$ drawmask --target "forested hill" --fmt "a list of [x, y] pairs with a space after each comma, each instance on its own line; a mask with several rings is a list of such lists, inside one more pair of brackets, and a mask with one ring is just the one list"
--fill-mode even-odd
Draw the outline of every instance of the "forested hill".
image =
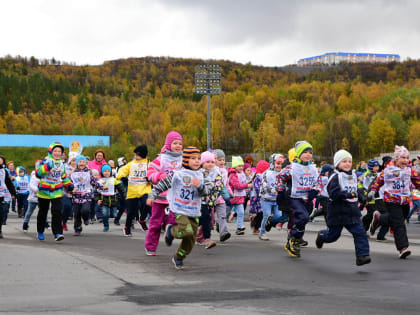
[[[377, 153], [392, 150], [394, 143], [407, 145], [411, 149], [420, 149], [420, 61], [373, 65], [367, 64], [347, 65], [315, 71], [305, 76], [279, 68], [262, 67], [225, 61], [211, 61], [221, 66], [223, 79], [223, 94], [212, 97], [212, 146], [236, 154], [253, 151], [286, 152], [297, 140], [306, 139], [313, 143], [316, 155], [330, 156], [339, 148], [347, 148], [358, 158], [365, 158]], [[202, 149], [206, 148], [206, 98], [194, 94], [194, 74], [196, 65], [201, 64], [202, 60], [156, 57], [134, 58], [109, 61], [97, 66], [78, 66], [50, 60], [38, 60], [34, 58], [6, 57], [0, 59], [0, 133], [59, 134], [94, 134], [111, 136], [113, 156], [127, 154], [135, 144], [144, 143], [150, 144], [152, 155], [161, 148], [167, 132], [174, 129], [183, 134], [185, 145], [196, 145]]]

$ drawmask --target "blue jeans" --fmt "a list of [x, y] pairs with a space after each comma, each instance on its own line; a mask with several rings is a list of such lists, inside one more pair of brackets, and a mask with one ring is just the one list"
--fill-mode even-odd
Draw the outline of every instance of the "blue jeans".
[[418, 221], [420, 221], [420, 200], [413, 200], [413, 206], [409, 213], [408, 218], [408, 219], [411, 218], [411, 217], [414, 212], [414, 211], [418, 210], [419, 211], [418, 216]]
[[243, 204], [234, 204], [233, 207], [235, 208], [237, 215], [237, 229], [241, 228], [243, 227], [244, 217], [244, 208]]
[[311, 206], [311, 202], [306, 202], [301, 199], [293, 198], [289, 198], [289, 204], [294, 216], [294, 224], [291, 229], [290, 236], [298, 239], [303, 237], [305, 230], [306, 225], [309, 220], [309, 213]]
[[276, 201], [272, 201], [261, 199], [261, 205], [263, 212], [263, 217], [260, 230], [260, 234], [262, 235], [266, 233], [265, 226], [267, 219], [270, 215], [273, 215], [273, 220], [275, 221], [279, 221], [282, 216], [282, 212], [279, 210], [278, 205]]
[[365, 256], [369, 256], [369, 244], [366, 233], [362, 224], [360, 223], [355, 224], [348, 224], [350, 225], [328, 227], [328, 229], [320, 231], [320, 236], [321, 240], [325, 243], [331, 243], [336, 241], [340, 237], [343, 226], [353, 235], [355, 247], [356, 257]]
[[37, 202], [29, 202], [28, 210], [27, 211], [24, 218], [24, 223], [29, 223], [31, 217], [34, 211], [38, 204]]
[[101, 206], [102, 215], [103, 223], [104, 227], [109, 227], [109, 218], [112, 210], [112, 213], [115, 213], [117, 209], [116, 207], [111, 207], [111, 208], [107, 206]]

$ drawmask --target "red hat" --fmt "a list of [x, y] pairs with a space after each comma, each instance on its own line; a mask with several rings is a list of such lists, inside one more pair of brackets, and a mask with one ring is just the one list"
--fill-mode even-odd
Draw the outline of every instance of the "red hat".
[[268, 162], [264, 160], [262, 160], [258, 162], [256, 166], [256, 172], [257, 174], [261, 174], [267, 170], [270, 166]]

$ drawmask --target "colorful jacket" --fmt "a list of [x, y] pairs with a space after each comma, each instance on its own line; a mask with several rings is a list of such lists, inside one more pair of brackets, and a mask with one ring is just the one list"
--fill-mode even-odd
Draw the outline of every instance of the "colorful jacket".
[[[77, 191], [72, 193], [72, 201], [73, 203], [82, 204], [87, 202], [91, 202], [94, 196], [94, 189], [98, 189], [103, 188], [98, 181], [93, 175], [90, 169], [86, 168], [82, 170], [77, 168], [72, 174], [72, 180], [74, 183], [75, 179], [75, 174], [82, 173], [82, 172], [89, 173], [90, 177], [90, 184], [92, 189], [88, 192], [84, 193], [81, 193]], [[76, 182], [74, 185], [77, 186]]]
[[64, 162], [60, 159], [61, 160], [55, 160], [52, 155], [52, 149], [57, 143], [52, 143], [49, 148], [48, 156], [42, 161], [36, 171], [35, 175], [40, 179], [39, 188], [37, 195], [39, 198], [48, 199], [52, 199], [61, 198], [63, 195], [63, 187], [65, 187], [72, 191], [73, 185], [71, 181], [66, 174]]
[[[399, 204], [410, 204], [410, 196], [401, 196], [392, 194], [384, 190], [384, 202], [394, 203]], [[410, 180], [412, 184], [415, 188], [420, 189], [420, 177], [419, 173], [413, 167], [407, 166], [410, 170]], [[384, 176], [385, 168], [380, 174], [372, 185], [371, 188], [372, 191], [379, 192], [380, 188], [385, 184]], [[395, 166], [395, 161], [393, 160], [388, 164], [387, 168], [391, 166]]]
[[93, 160], [88, 163], [88, 168], [92, 170], [92, 169], [96, 169], [98, 171], [100, 178], [101, 176], [101, 169], [103, 165], [107, 164], [106, 159], [105, 161], [105, 157], [101, 162], [97, 162], [95, 159]]
[[245, 199], [246, 191], [244, 196], [239, 196], [235, 194], [235, 191], [246, 190], [248, 187], [248, 183], [241, 183], [239, 180], [238, 174], [236, 170], [237, 169], [231, 168], [228, 171], [228, 175], [229, 177], [228, 182], [230, 187], [234, 192], [234, 196], [231, 200], [232, 205], [233, 204], [243, 204], [245, 201]]
[[218, 198], [221, 194], [224, 187], [223, 179], [221, 174], [220, 173], [218, 168], [214, 167], [212, 170], [208, 171], [209, 170], [200, 169], [200, 170], [203, 174], [203, 176], [205, 180], [209, 180], [211, 184], [211, 189], [209, 194], [202, 197], [202, 204], [207, 205], [210, 207], [215, 207], [218, 202]]
[[125, 165], [119, 169], [116, 178], [118, 180], [122, 180], [123, 178], [127, 178], [128, 182], [127, 196], [125, 197], [128, 199], [139, 198], [146, 194], [150, 193], [152, 188], [150, 183], [147, 177], [147, 173], [149, 162], [146, 158], [139, 161], [134, 160]]
[[253, 181], [253, 185], [250, 197], [250, 212], [251, 214], [255, 214], [261, 212], [262, 212], [260, 193], [262, 185], [262, 174], [256, 174], [254, 179]]

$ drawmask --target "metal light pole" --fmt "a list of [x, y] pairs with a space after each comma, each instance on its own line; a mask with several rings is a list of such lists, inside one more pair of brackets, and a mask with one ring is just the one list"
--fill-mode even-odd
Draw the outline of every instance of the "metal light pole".
[[208, 63], [206, 64], [196, 66], [195, 79], [195, 94], [207, 95], [207, 149], [210, 149], [211, 145], [210, 136], [210, 109], [211, 105], [210, 103], [211, 95], [221, 94], [221, 88], [222, 84], [221, 80], [220, 65], [212, 65]]

